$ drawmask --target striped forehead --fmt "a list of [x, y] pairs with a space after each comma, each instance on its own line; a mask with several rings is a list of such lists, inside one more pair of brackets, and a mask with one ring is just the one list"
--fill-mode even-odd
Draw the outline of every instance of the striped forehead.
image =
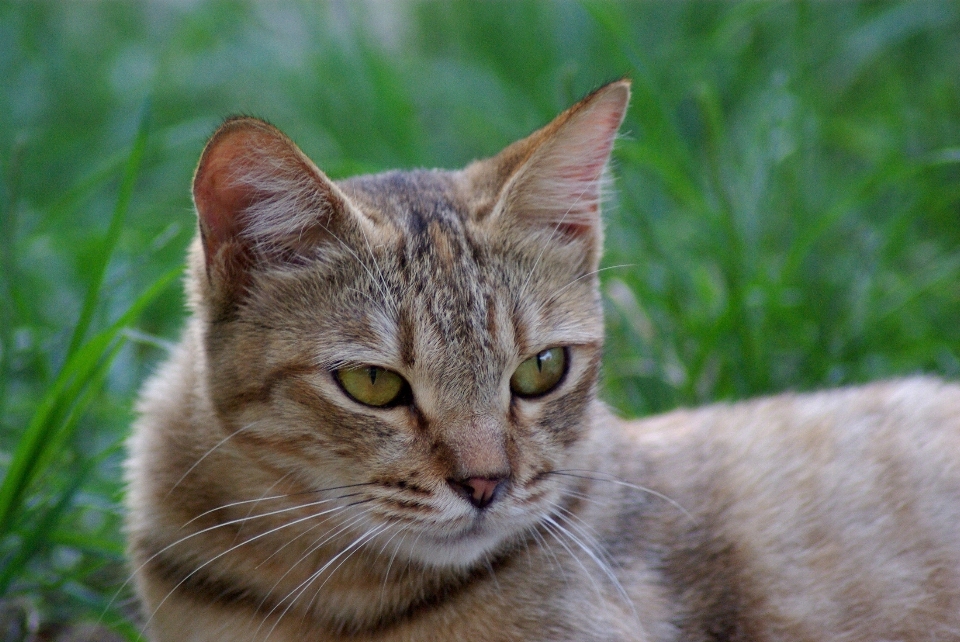
[[417, 236], [425, 233], [430, 223], [434, 221], [456, 226], [460, 224], [464, 217], [465, 207], [457, 199], [452, 176], [449, 172], [420, 170], [409, 172], [397, 171], [354, 177], [343, 182], [339, 185], [362, 210], [380, 219], [385, 219], [411, 236]]
[[435, 300], [447, 289], [447, 302], [471, 297], [485, 278], [481, 265], [487, 250], [472, 239], [465, 223], [465, 204], [458, 202], [451, 175], [440, 171], [396, 172], [358, 177], [344, 182], [342, 186], [348, 195], [364, 212], [381, 221], [388, 221], [396, 232], [397, 244], [384, 249], [388, 254], [383, 259], [392, 265], [391, 276], [403, 286], [405, 294], [429, 294], [428, 299]]
[[472, 237], [465, 223], [465, 206], [457, 201], [450, 175], [442, 172], [420, 171], [416, 172], [395, 172], [352, 179], [343, 184], [344, 190], [357, 206], [379, 219], [389, 221], [397, 232], [397, 243], [390, 248], [382, 248], [381, 263], [384, 278], [399, 303], [396, 332], [403, 362], [412, 363], [432, 352], [430, 359], [443, 361], [445, 357], [476, 360], [489, 359], [494, 348], [496, 325], [490, 319], [497, 306], [495, 277], [490, 273], [489, 248]]

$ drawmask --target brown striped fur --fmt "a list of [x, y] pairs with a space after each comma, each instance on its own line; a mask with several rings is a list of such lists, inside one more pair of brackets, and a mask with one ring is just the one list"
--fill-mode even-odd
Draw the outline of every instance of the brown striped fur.
[[[187, 285], [192, 313], [179, 346], [143, 391], [127, 464], [130, 553], [148, 638], [156, 642], [350, 640], [416, 641], [581, 640], [960, 640], [960, 387], [925, 378], [803, 396], [791, 395], [675, 413], [631, 423], [614, 418], [596, 398], [603, 327], [597, 272], [602, 240], [599, 212], [608, 157], [628, 100], [629, 84], [620, 80], [593, 93], [537, 133], [461, 171], [392, 172], [332, 182], [280, 132], [257, 119], [229, 119], [209, 141], [193, 183], [200, 230], [190, 252]], [[413, 392], [410, 402], [387, 408], [368, 408], [347, 397], [332, 374], [339, 367], [376, 365], [402, 374]], [[522, 361], [552, 347], [568, 347], [570, 367], [557, 387], [540, 397], [523, 399], [510, 393], [509, 377]], [[464, 478], [500, 481], [491, 504], [477, 508], [462, 493]]]

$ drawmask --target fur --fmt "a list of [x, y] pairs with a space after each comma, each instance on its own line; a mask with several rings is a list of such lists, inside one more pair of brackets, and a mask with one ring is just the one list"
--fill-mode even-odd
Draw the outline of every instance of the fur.
[[[632, 423], [613, 417], [596, 397], [604, 326], [597, 276], [602, 236], [600, 212], [607, 162], [628, 101], [629, 83], [620, 80], [594, 93], [527, 138], [460, 171], [395, 172], [331, 182], [290, 140], [261, 120], [228, 119], [204, 150], [193, 184], [200, 229], [190, 252], [187, 286], [192, 313], [179, 346], [143, 391], [127, 464], [130, 554], [148, 638], [155, 641], [500, 640], [960, 640], [960, 386], [923, 378], [675, 412]], [[376, 409], [350, 398], [336, 381], [337, 368], [375, 365], [401, 374], [412, 392], [412, 402]], [[530, 399], [510, 393], [510, 376], [523, 361], [554, 347], [565, 347], [569, 365], [557, 387]], [[473, 505], [458, 489], [478, 480], [497, 490], [488, 506]]]

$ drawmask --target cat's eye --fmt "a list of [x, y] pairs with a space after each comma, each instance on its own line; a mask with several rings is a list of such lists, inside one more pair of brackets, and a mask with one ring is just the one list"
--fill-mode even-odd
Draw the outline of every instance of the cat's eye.
[[516, 395], [522, 397], [536, 397], [547, 393], [554, 389], [560, 383], [567, 371], [568, 353], [567, 348], [557, 347], [545, 350], [524, 361], [517, 367], [510, 380], [510, 389]]
[[399, 374], [381, 367], [365, 366], [337, 369], [335, 375], [341, 387], [349, 397], [362, 404], [377, 407], [390, 407], [406, 402], [410, 394], [409, 385]]

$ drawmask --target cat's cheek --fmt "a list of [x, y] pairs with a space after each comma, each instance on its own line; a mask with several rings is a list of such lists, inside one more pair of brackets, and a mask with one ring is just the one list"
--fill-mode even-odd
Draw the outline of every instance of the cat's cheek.
[[364, 481], [362, 473], [369, 461], [378, 461], [385, 452], [400, 452], [405, 441], [403, 431], [394, 423], [384, 419], [350, 411], [333, 402], [314, 386], [302, 381], [292, 381], [278, 388], [273, 399], [266, 403], [250, 404], [232, 415], [227, 423], [231, 441], [250, 459], [266, 466], [287, 472], [292, 471], [300, 478], [315, 477], [318, 485]]
[[516, 397], [512, 403], [512, 413], [527, 438], [535, 442], [539, 452], [556, 452], [558, 448], [564, 450], [581, 440], [587, 428], [586, 414], [595, 390], [600, 364], [599, 349], [576, 348], [571, 350], [571, 358], [568, 372], [558, 389], [543, 397], [528, 400]]

